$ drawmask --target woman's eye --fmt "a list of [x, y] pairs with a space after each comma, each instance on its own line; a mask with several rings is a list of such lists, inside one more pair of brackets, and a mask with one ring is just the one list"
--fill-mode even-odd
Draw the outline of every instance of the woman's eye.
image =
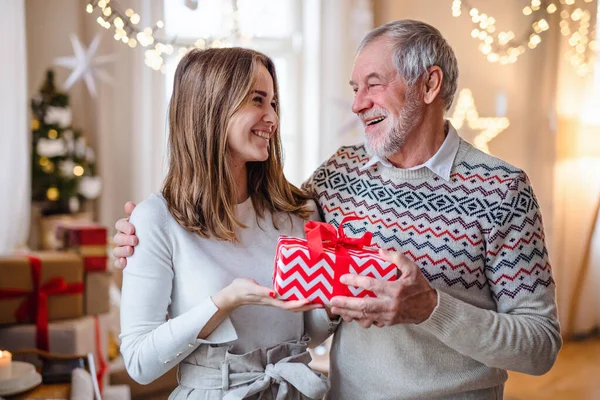
[[274, 110], [275, 109], [277, 105], [274, 101], [272, 104], [271, 102], [271, 106]]
[[263, 101], [262, 97], [258, 97], [258, 96], [254, 98], [253, 97], [253, 102], [255, 102], [261, 104], [263, 103]]

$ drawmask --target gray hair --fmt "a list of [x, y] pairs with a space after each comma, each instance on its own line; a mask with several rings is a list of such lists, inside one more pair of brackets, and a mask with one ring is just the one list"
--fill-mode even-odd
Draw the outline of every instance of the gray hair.
[[393, 58], [393, 65], [401, 77], [405, 80], [408, 85], [413, 85], [427, 73], [428, 68], [435, 66], [440, 67], [443, 73], [443, 78], [440, 93], [445, 102], [445, 110], [450, 110], [456, 91], [459, 72], [456, 58], [453, 51], [438, 29], [426, 23], [413, 20], [405, 19], [391, 22], [373, 29], [363, 39], [356, 50], [359, 52], [370, 43], [384, 35], [393, 40], [394, 51]]

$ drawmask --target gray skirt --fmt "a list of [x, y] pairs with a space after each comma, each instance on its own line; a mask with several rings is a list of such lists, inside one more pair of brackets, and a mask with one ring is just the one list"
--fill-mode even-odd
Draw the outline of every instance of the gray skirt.
[[304, 338], [300, 341], [286, 342], [270, 348], [262, 348], [243, 354], [231, 354], [228, 346], [202, 345], [189, 357], [179, 365], [178, 378], [179, 385], [169, 397], [169, 400], [215, 400], [219, 399], [232, 400], [250, 399], [271, 400], [297, 400], [322, 399], [327, 391], [327, 380], [322, 374], [312, 371], [307, 365], [312, 359], [307, 350], [308, 341]]

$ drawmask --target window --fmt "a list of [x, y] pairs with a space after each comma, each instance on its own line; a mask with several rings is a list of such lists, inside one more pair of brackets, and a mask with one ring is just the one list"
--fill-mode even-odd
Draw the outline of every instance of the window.
[[[281, 124], [280, 128], [284, 151], [285, 174], [290, 181], [299, 185], [306, 177], [303, 171], [301, 133], [303, 128], [302, 117], [303, 93], [302, 80], [302, 54], [303, 50], [302, 29], [303, 2], [299, 0], [236, 0], [199, 0], [196, 10], [188, 9], [184, 1], [164, 0], [165, 31], [168, 37], [177, 37], [178, 41], [185, 41], [192, 47], [197, 40], [209, 38], [224, 39], [238, 46], [251, 48], [264, 53], [272, 58], [276, 66], [280, 91], [281, 115]], [[166, 62], [166, 98], [170, 99], [173, 77], [178, 60], [174, 57]], [[238, 9], [238, 39], [232, 38], [234, 10], [235, 3]]]

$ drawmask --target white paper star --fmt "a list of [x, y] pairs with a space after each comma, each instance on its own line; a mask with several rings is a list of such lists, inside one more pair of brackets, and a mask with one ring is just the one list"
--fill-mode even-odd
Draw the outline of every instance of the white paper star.
[[67, 90], [75, 83], [83, 79], [92, 97], [96, 97], [97, 93], [96, 84], [93, 78], [97, 78], [106, 83], [112, 83], [112, 78], [100, 67], [116, 60], [116, 54], [100, 56], [96, 56], [99, 47], [100, 39], [100, 35], [96, 34], [87, 49], [83, 47], [82, 43], [76, 35], [71, 35], [71, 40], [75, 56], [55, 58], [54, 64], [68, 68], [73, 71], [63, 86]]
[[487, 117], [485, 118], [479, 117], [471, 91], [468, 89], [463, 89], [459, 94], [454, 112], [450, 120], [454, 128], [458, 131], [462, 128], [465, 120], [466, 120], [470, 129], [481, 131], [472, 141], [475, 147], [489, 154], [490, 153], [488, 143], [495, 137], [510, 125], [507, 117]]

